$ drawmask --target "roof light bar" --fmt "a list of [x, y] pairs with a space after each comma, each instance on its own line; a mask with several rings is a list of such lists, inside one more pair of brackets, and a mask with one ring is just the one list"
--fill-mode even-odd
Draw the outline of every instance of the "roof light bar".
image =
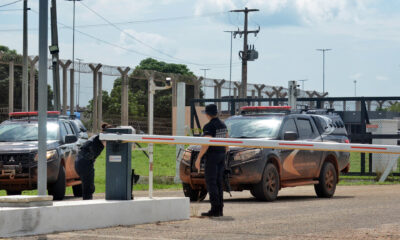
[[[34, 116], [38, 116], [38, 112], [13, 112], [8, 114], [10, 115], [8, 116], [13, 117], [25, 117]], [[56, 115], [60, 115], [60, 112], [58, 111], [49, 111], [48, 110], [47, 115], [52, 116]]]
[[252, 111], [269, 110], [290, 110], [291, 108], [291, 106], [245, 106], [240, 108], [242, 109], [240, 110], [245, 111]]

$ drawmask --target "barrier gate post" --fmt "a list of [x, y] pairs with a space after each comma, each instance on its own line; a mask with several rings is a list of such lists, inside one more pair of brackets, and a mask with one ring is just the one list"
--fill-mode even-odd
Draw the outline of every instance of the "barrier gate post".
[[[113, 141], [107, 141], [106, 148], [106, 189], [105, 200], [132, 200], [132, 190], [131, 175], [132, 171], [131, 164], [131, 155], [132, 143], [127, 142]], [[119, 128], [110, 128], [106, 130], [107, 133], [126, 134], [131, 134], [135, 133], [133, 128], [129, 127], [121, 127]]]

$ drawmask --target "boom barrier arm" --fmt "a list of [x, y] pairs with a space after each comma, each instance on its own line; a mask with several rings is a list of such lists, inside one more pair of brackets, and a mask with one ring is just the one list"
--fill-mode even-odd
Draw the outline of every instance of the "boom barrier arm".
[[287, 149], [323, 151], [359, 152], [370, 153], [400, 154], [400, 146], [391, 145], [361, 144], [342, 143], [324, 142], [296, 141], [271, 140], [263, 139], [249, 139], [227, 138], [209, 138], [199, 137], [177, 136], [151, 135], [123, 134], [101, 133], [100, 136], [100, 140], [145, 143], [172, 144], [204, 145], [223, 146], [234, 146], [256, 148]]

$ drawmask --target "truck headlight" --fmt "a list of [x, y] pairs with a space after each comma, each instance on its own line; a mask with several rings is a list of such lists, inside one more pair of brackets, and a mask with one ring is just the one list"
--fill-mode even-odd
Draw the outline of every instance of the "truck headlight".
[[[46, 152], [46, 159], [49, 160], [55, 159], [59, 157], [58, 156], [57, 150], [50, 150]], [[35, 156], [34, 161], [36, 161], [37, 163], [38, 159], [38, 152]]]
[[250, 149], [245, 151], [237, 152], [238, 153], [234, 154], [233, 159], [235, 161], [243, 161], [256, 157], [260, 154], [261, 150], [262, 149]]

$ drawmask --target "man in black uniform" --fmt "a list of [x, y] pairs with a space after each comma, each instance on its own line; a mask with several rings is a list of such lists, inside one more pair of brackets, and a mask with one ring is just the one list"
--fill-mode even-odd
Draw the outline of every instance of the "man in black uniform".
[[[75, 168], [82, 181], [82, 194], [83, 200], [89, 200], [93, 198], [93, 194], [95, 190], [94, 179], [94, 171], [95, 173], [94, 165], [96, 158], [100, 155], [104, 148], [103, 142], [99, 139], [99, 135], [94, 135], [80, 147], [77, 159], [75, 162]], [[102, 131], [112, 126], [106, 124], [102, 124]]]
[[[200, 171], [200, 162], [205, 153], [207, 156], [205, 164], [205, 176], [206, 184], [209, 195], [211, 206], [211, 210], [202, 214], [202, 216], [218, 217], [223, 215], [223, 179], [225, 159], [228, 147], [220, 146], [211, 146], [203, 145], [197, 158], [195, 164], [196, 168]], [[217, 116], [218, 112], [216, 104], [211, 104], [206, 106], [205, 111], [207, 117], [209, 121], [203, 128], [203, 137], [209, 137], [223, 138], [227, 137], [227, 127]]]

